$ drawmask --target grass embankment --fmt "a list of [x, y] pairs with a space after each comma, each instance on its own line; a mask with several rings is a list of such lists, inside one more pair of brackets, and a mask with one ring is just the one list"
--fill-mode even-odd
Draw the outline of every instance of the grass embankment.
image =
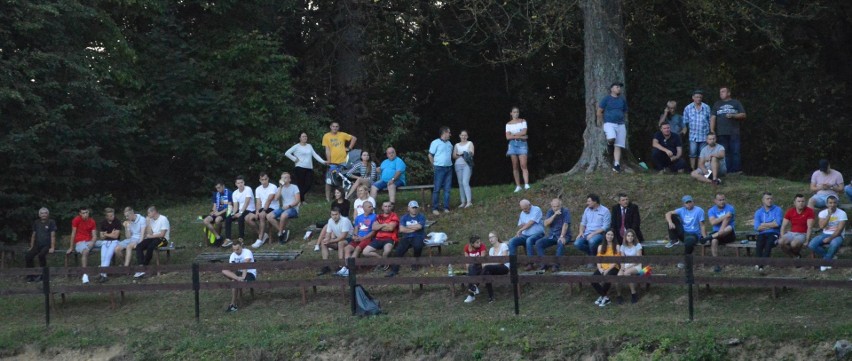
[[[852, 324], [846, 314], [852, 307], [852, 294], [845, 290], [793, 289], [772, 300], [768, 288], [717, 288], [702, 293], [696, 305], [695, 322], [687, 322], [686, 293], [684, 286], [656, 286], [642, 296], [638, 304], [614, 305], [601, 309], [592, 303], [596, 297], [589, 286], [569, 297], [565, 286], [535, 285], [525, 287], [519, 317], [512, 314], [513, 304], [508, 287], [496, 287], [497, 299], [492, 305], [479, 298], [474, 304], [462, 304], [463, 294], [452, 299], [446, 286], [430, 286], [409, 296], [408, 287], [377, 287], [369, 290], [380, 300], [387, 315], [364, 319], [349, 316], [349, 306], [337, 288], [323, 288], [302, 307], [298, 289], [261, 291], [236, 313], [225, 314], [229, 291], [201, 292], [202, 322], [193, 320], [193, 298], [190, 292], [131, 294], [118, 310], [110, 310], [107, 294], [73, 294], [54, 316], [49, 330], [43, 327], [43, 299], [35, 295], [3, 298], [4, 327], [0, 331], [0, 356], [86, 358], [115, 355], [129, 359], [502, 359], [664, 359], [829, 359], [832, 355], [831, 346], [835, 340], [852, 337]], [[493, 229], [506, 238], [514, 231], [522, 196], [545, 208], [550, 199], [560, 192], [572, 214], [574, 234], [588, 192], [600, 193], [605, 205], [613, 205], [617, 191], [626, 191], [641, 208], [646, 239], [665, 238], [664, 212], [679, 206], [681, 194], [688, 193], [706, 210], [716, 188], [701, 186], [683, 176], [602, 174], [585, 177], [550, 177], [526, 193], [512, 194], [509, 185], [474, 188], [474, 207], [442, 215], [433, 230], [446, 232], [454, 240], [466, 240], [472, 232], [483, 236]], [[730, 177], [721, 189], [737, 210], [741, 230], [759, 205], [760, 193], [769, 189], [785, 209], [796, 192], [805, 192], [807, 185], [770, 178]], [[200, 225], [191, 222], [210, 205], [200, 202], [162, 209], [173, 225], [172, 239], [188, 248], [178, 252], [173, 262], [189, 264], [196, 253], [210, 250], [201, 244]], [[315, 195], [291, 228], [298, 231], [326, 216], [328, 206]], [[815, 278], [849, 279], [851, 270], [833, 270], [826, 274], [809, 269], [769, 269], [768, 276], [794, 275]], [[302, 259], [319, 258], [295, 230], [286, 246], [263, 246], [275, 249], [303, 249]], [[141, 282], [189, 282], [189, 273], [155, 276]], [[315, 269], [260, 277], [313, 277]], [[759, 277], [747, 268], [727, 267], [723, 273]], [[446, 275], [444, 267], [421, 269], [420, 275]], [[449, 254], [460, 254], [463, 242], [444, 250]], [[740, 346], [727, 347], [724, 341], [734, 338], [744, 341]], [[658, 267], [657, 272], [680, 275], [673, 267]], [[22, 282], [5, 279], [2, 286], [22, 287]], [[416, 199], [414, 193], [404, 193], [400, 200]], [[128, 277], [118, 277], [109, 282], [132, 282]], [[205, 280], [222, 281], [218, 275], [205, 275]], [[681, 249], [652, 251], [677, 254]], [[709, 269], [698, 268], [698, 274], [712, 274]], [[75, 279], [56, 282], [78, 283]]]

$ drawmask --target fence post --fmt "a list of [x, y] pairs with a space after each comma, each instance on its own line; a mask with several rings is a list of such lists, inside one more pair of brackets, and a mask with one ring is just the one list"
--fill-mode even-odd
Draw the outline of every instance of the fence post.
[[349, 271], [348, 276], [349, 285], [350, 289], [350, 297], [351, 311], [353, 316], [356, 315], [357, 309], [357, 305], [355, 289], [356, 285], [356, 263], [354, 257], [351, 257], [346, 260], [346, 266]]
[[694, 269], [693, 254], [685, 254], [685, 266], [686, 282], [688, 286], [688, 303], [689, 321], [694, 321], [694, 298], [693, 294], [694, 276]]
[[199, 267], [198, 263], [192, 263], [192, 280], [194, 293], [195, 307], [195, 315], [196, 321], [200, 321], [200, 286]]
[[42, 271], [42, 281], [43, 289], [45, 300], [45, 317], [46, 327], [50, 327], [50, 294], [51, 296], [50, 287], [50, 276], [49, 267], [45, 266]]
[[519, 315], [519, 296], [518, 283], [517, 259], [517, 255], [510, 255], [510, 277], [513, 291], [514, 305], [514, 311], [515, 315]]

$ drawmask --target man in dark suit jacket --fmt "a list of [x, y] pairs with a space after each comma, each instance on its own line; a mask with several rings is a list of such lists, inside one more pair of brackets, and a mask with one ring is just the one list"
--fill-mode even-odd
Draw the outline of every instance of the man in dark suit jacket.
[[615, 233], [618, 244], [622, 244], [625, 231], [628, 229], [634, 230], [640, 243], [644, 243], [644, 238], [642, 234], [640, 224], [641, 224], [638, 206], [630, 201], [629, 197], [624, 193], [618, 193], [618, 204], [612, 206], [611, 211], [611, 215], [612, 219], [611, 226]]

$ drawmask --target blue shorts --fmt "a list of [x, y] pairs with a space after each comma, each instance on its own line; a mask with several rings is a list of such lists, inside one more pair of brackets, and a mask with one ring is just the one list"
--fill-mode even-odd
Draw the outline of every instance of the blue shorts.
[[298, 213], [297, 209], [293, 208], [290, 208], [286, 210], [286, 211], [281, 208], [274, 210], [274, 218], [279, 219], [284, 212], [288, 213], [287, 214], [287, 218], [291, 219], [294, 218], [298, 218]]
[[689, 158], [698, 158], [700, 153], [700, 150], [705, 146], [706, 142], [699, 142], [689, 141]]
[[[375, 182], [373, 185], [378, 190], [383, 190], [387, 188], [388, 184], [388, 183], [382, 180], [382, 181]], [[404, 186], [404, 184], [401, 179], [398, 179], [393, 182], [397, 188], [398, 187]]]
[[392, 242], [394, 241], [390, 239], [384, 240], [380, 240], [374, 239], [369, 245], [369, 247], [371, 247], [377, 250], [382, 250], [385, 245], [394, 243]]
[[528, 142], [524, 140], [514, 139], [508, 142], [508, 149], [506, 154], [507, 156], [516, 155], [528, 155]]
[[[814, 206], [817, 208], [826, 208], [826, 204], [827, 198], [831, 195], [829, 194], [815, 194], [812, 198], [815, 202]], [[835, 195], [838, 199], [839, 201], [839, 197]], [[839, 206], [839, 202], [838, 200], [838, 204]]]

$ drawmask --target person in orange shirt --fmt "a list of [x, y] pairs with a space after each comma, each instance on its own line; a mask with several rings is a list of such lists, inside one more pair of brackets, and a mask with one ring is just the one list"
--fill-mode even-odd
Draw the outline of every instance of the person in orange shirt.
[[[613, 230], [608, 230], [605, 235], [605, 242], [598, 246], [597, 256], [620, 256], [615, 239], [615, 234]], [[611, 301], [607, 296], [607, 295], [612, 283], [605, 283], [602, 285], [599, 283], [592, 283], [592, 285], [600, 296], [594, 303], [602, 308], [611, 303]], [[617, 275], [619, 271], [619, 263], [598, 263], [597, 268], [593, 275]]]

